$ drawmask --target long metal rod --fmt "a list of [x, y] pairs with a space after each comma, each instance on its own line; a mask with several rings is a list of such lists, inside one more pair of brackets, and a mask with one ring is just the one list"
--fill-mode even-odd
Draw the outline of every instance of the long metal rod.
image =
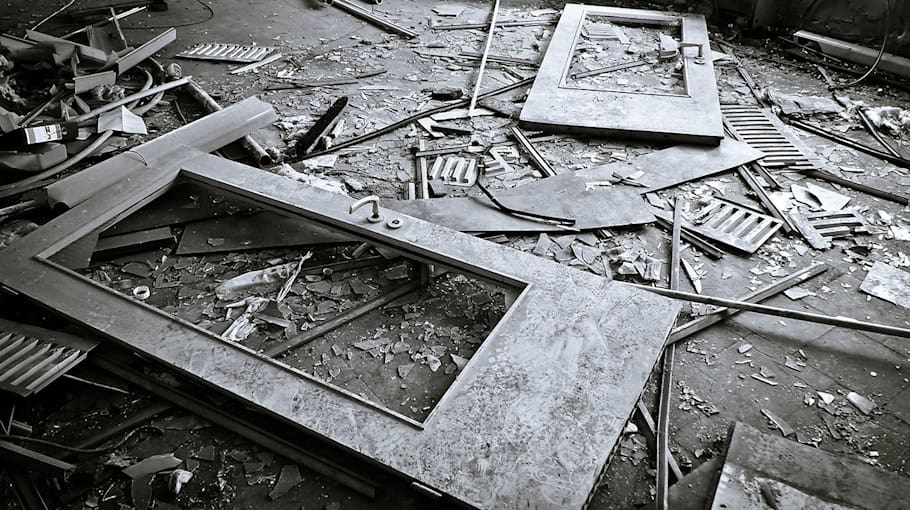
[[782, 227], [786, 233], [790, 233], [796, 230], [792, 224], [789, 216], [783, 214], [773, 202], [748, 169], [744, 165], [737, 168], [738, 174], [758, 198], [761, 203], [770, 214], [782, 223]]
[[515, 126], [510, 127], [510, 128], [516, 140], [519, 144], [528, 154], [534, 163], [541, 171], [544, 177], [551, 177], [557, 175], [557, 173], [543, 157], [521, 129]]
[[493, 38], [500, 2], [499, 0], [494, 0], [494, 5], [488, 34], [483, 53], [481, 58], [476, 81], [474, 87], [468, 109], [468, 117], [473, 117], [476, 104], [483, 75], [489, 55], [489, 52]]
[[788, 318], [815, 323], [831, 325], [853, 330], [867, 331], [904, 338], [910, 338], [910, 329], [861, 321], [847, 317], [833, 316], [787, 309], [704, 295], [631, 283], [625, 284], [668, 297], [694, 302], [734, 308], [743, 311], [749, 311], [766, 315]]
[[[668, 484], [669, 423], [670, 395], [672, 388], [672, 372], [675, 359], [675, 344], [671, 344], [665, 348], [663, 360], [657, 421], [657, 465], [656, 501], [658, 510], [665, 510], [668, 505]], [[679, 272], [681, 255], [682, 209], [683, 201], [682, 197], [676, 197], [674, 205], [671, 247], [670, 288], [678, 291], [680, 282]]]
[[[470, 102], [467, 98], [431, 109], [416, 113], [410, 116], [379, 129], [339, 143], [327, 149], [311, 153], [308, 157], [313, 157], [334, 152], [372, 139], [383, 135], [405, 126], [420, 119], [426, 118], [439, 113], [467, 106]], [[480, 100], [502, 94], [533, 83], [536, 77], [530, 77], [491, 91], [482, 94], [477, 98]]]
[[910, 169], [910, 160], [893, 156], [887, 153], [868, 146], [864, 144], [841, 135], [834, 133], [812, 124], [795, 119], [785, 118], [788, 123], [811, 133], [873, 156], [888, 162], [904, 168]]
[[[640, 398], [637, 404], [637, 408], [654, 439], [656, 446], [656, 439], [657, 433], [656, 422], [645, 404]], [[669, 466], [677, 481], [683, 478], [683, 475], [679, 466], [672, 453], [668, 451], [668, 460]]]
[[[219, 104], [200, 86], [194, 80], [189, 80], [186, 89], [195, 100], [202, 105], [205, 110], [211, 113], [223, 110], [223, 107]], [[240, 141], [241, 145], [252, 155], [257, 164], [261, 166], [272, 163], [272, 159], [259, 143], [254, 140], [250, 135], [246, 135]]]
[[421, 287], [419, 283], [408, 283], [371, 299], [358, 306], [336, 316], [331, 319], [303, 332], [283, 343], [264, 352], [267, 356], [274, 357], [307, 344], [324, 335], [400, 297], [417, 290]]
[[[826, 271], [828, 268], [823, 262], [809, 266], [786, 277], [778, 282], [769, 285], [740, 297], [738, 301], [759, 302], [769, 298], [785, 290], [802, 283]], [[713, 313], [698, 318], [681, 325], [673, 329], [668, 337], [667, 344], [673, 344], [682, 340], [734, 315], [738, 314], [741, 310], [727, 308], [718, 310]]]
[[871, 121], [865, 111], [865, 108], [860, 107], [857, 111], [861, 120], [869, 134], [873, 136], [886, 151], [895, 157], [903, 157], [900, 153], [886, 141], [876, 127]]
[[377, 16], [355, 4], [350, 3], [345, 0], [332, 0], [325, 2], [357, 17], [361, 18], [374, 24], [386, 30], [409, 38], [413, 38], [418, 36], [417, 32], [396, 25], [381, 17]]
[[579, 79], [589, 77], [597, 76], [621, 70], [647, 65], [647, 61], [641, 60], [595, 69], [577, 73], [570, 75], [574, 79]]
[[853, 189], [870, 195], [904, 205], [910, 205], [910, 197], [890, 192], [848, 179], [842, 177], [824, 170], [815, 169], [804, 172], [806, 175], [820, 179]]
[[[559, 18], [551, 18], [553, 19], [529, 20], [514, 20], [499, 22], [496, 28], [533, 26], [542, 26], [556, 24]], [[434, 30], [459, 30], [482, 29], [487, 28], [488, 24], [478, 23], [473, 24], [455, 24], [433, 25], [430, 28]]]

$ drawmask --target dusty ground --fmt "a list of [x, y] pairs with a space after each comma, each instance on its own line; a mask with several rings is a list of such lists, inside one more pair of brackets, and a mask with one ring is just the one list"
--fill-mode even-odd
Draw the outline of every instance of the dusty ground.
[[[478, 62], [457, 56], [461, 51], [482, 51], [483, 31], [432, 31], [428, 20], [444, 23], [483, 22], [490, 9], [484, 3], [386, 2], [375, 10], [422, 34], [411, 41], [389, 35], [334, 8], [298, 0], [224, 1], [213, 3], [214, 19], [178, 29], [178, 41], [162, 52], [162, 63], [177, 62], [224, 105], [254, 94], [272, 104], [286, 123], [255, 134], [267, 146], [284, 147], [282, 137], [310, 123], [341, 94], [351, 98], [342, 139], [375, 129], [414, 112], [429, 100], [423, 89], [449, 87], [470, 91]], [[670, 423], [672, 448], [685, 472], [723, 452], [729, 427], [736, 420], [772, 431], [761, 410], [771, 411], [796, 429], [796, 439], [907, 475], [910, 450], [910, 387], [907, 374], [910, 353], [905, 340], [744, 313], [697, 335], [677, 347]], [[373, 392], [372, 398], [420, 419], [451, 380], [452, 353], [466, 358], [502, 313], [502, 290], [483, 287], [466, 277], [444, 276], [414, 300], [396, 304], [295, 352], [289, 360], [304, 370], [356, 392]], [[286, 460], [176, 408], [149, 422], [164, 432], [145, 431], [117, 454], [136, 458], [168, 451], [195, 463], [195, 477], [175, 500], [157, 480], [154, 491], [159, 507], [198, 508], [410, 508], [421, 504], [407, 487], [389, 481], [379, 501], [372, 501], [301, 467], [303, 483], [273, 502], [267, 497]], [[892, 239], [883, 218], [907, 226], [910, 213], [898, 205], [839, 188], [873, 225], [873, 234], [844, 239], [820, 253], [796, 238], [777, 235], [751, 258], [731, 254], [716, 262], [688, 250], [683, 256], [703, 272], [704, 294], [737, 297], [819, 260], [831, 268], [802, 287], [816, 294], [794, 302], [781, 294], [767, 304], [904, 326], [909, 325], [906, 310], [857, 291], [872, 260], [907, 265], [908, 242]], [[234, 273], [295, 260], [306, 250], [286, 249], [173, 258], [175, 265], [158, 272], [162, 251], [102, 263], [89, 272], [104, 271], [120, 289], [151, 282], [154, 304], [207, 327], [224, 327], [224, 309], [212, 307], [212, 285]], [[65, 380], [17, 407], [17, 417], [34, 425], [36, 436], [66, 443], [121, 420], [155, 399], [87, 365], [75, 374], [127, 389], [125, 394]], [[345, 153], [325, 176], [345, 180], [351, 196], [401, 197], [414, 172], [410, 150], [424, 134], [409, 126]], [[629, 434], [619, 446], [592, 501], [592, 508], [627, 508], [652, 504], [655, 465], [649, 436]], [[342, 310], [393, 282], [381, 276], [388, 266], [304, 281], [289, 305], [291, 318], [301, 323]], [[789, 94], [827, 95], [817, 69], [785, 56], [771, 40], [736, 40], [736, 52], [761, 86]], [[79, 455], [80, 469], [69, 485], [68, 508], [113, 508], [131, 504], [134, 487], [103, 463], [119, 460], [113, 456]], [[249, 77], [227, 75], [228, 64], [172, 59], [181, 50], [203, 40], [278, 46], [287, 58]], [[546, 159], [565, 171], [628, 158], [655, 148], [616, 140], [595, 140], [560, 136], [536, 144]], [[908, 172], [818, 138], [800, 135], [831, 166], [862, 169], [843, 175], [883, 188], [903, 191], [910, 182]], [[579, 268], [617, 267], [604, 252], [617, 246], [669, 261], [669, 238], [663, 230], [649, 227], [633, 230], [616, 229], [610, 239], [592, 241], [603, 264], [579, 264], [569, 248], [558, 246], [547, 256]], [[171, 0], [169, 12], [144, 14], [126, 23], [128, 37], [140, 43], [167, 26], [204, 20], [208, 13], [193, 0]], [[552, 28], [536, 26], [498, 31], [491, 53], [539, 62]], [[758, 206], [737, 176], [726, 174], [659, 193], [664, 200], [680, 194], [691, 201], [713, 193]], [[60, 2], [11, 3], [0, 19], [0, 28], [15, 32], [54, 9]], [[722, 103], [755, 104], [755, 100], [731, 64], [717, 65]], [[198, 113], [186, 97], [170, 97], [148, 121], [154, 135], [179, 126], [175, 103], [190, 117]], [[287, 82], [279, 73], [313, 81], [353, 76], [382, 69], [388, 72], [344, 86], [268, 91]], [[509, 120], [494, 116], [461, 122], [479, 142], [504, 141]], [[908, 106], [906, 93], [864, 85], [845, 93], [870, 105]], [[533, 74], [533, 66], [511, 65], [490, 68], [483, 81], [491, 89]], [[352, 345], [373, 338], [392, 338], [409, 345], [389, 362], [379, 346], [375, 355]], [[511, 187], [539, 178], [526, 161], [515, 161], [516, 172], [494, 179], [493, 187]], [[560, 6], [557, 2], [505, 2], [501, 18], [527, 17], [530, 11]], [[399, 367], [413, 363], [413, 379], [384, 386], [369, 381], [376, 373], [399, 377]], [[830, 127], [847, 127], [851, 136], [875, 143], [855, 124], [835, 115], [818, 118]], [[872, 415], [863, 415], [844, 398], [852, 390], [877, 402]], [[283, 330], [263, 327], [248, 342], [257, 348], [280, 340]], [[504, 243], [530, 252], [536, 237], [508, 236]], [[439, 17], [432, 10], [440, 5], [465, 7], [457, 19]], [[156, 275], [142, 276], [122, 271], [129, 262], [145, 264]], [[351, 279], [376, 284], [362, 294], [342, 283]], [[423, 353], [445, 359], [438, 372], [430, 371]], [[643, 398], [655, 409], [656, 373]], [[589, 246], [591, 239], [561, 239], [568, 246]], [[408, 392], [437, 380], [435, 393]], [[585, 70], [614, 62], [607, 58], [585, 63]], [[467, 143], [468, 137], [450, 137], [437, 144]], [[803, 180], [800, 175], [780, 175], [785, 185]], [[817, 391], [835, 396], [832, 404], [822, 405]], [[50, 23], [43, 29], [60, 34], [68, 28]], [[750, 377], [757, 373], [778, 383], [773, 386]], [[319, 263], [339, 260], [328, 253], [320, 253]], [[9, 302], [10, 314], [30, 313]], [[616, 2], [628, 6], [648, 7], [647, 2]], [[647, 86], [672, 86], [659, 80]], [[0, 501], [12, 501], [8, 489]]]

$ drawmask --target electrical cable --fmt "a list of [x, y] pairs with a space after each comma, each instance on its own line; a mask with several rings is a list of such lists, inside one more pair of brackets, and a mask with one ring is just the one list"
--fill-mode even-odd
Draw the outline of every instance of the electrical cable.
[[[876, 58], [873, 63], [863, 75], [851, 82], [844, 84], [829, 86], [829, 90], [839, 90], [849, 88], [859, 84], [869, 77], [878, 67], [885, 53], [887, 44], [890, 38], [891, 24], [891, 0], [884, 0], [886, 8], [884, 23], [884, 31], [881, 46]], [[819, 4], [819, 0], [813, 0], [805, 10], [800, 21], [799, 29], [801, 30], [805, 21], [814, 9]]]
[[124, 30], [154, 29], [164, 29], [193, 26], [204, 23], [209, 21], [215, 17], [215, 12], [212, 7], [207, 4], [202, 0], [194, 0], [204, 7], [208, 12], [208, 17], [202, 20], [177, 24], [173, 24], [157, 26], [147, 26], [125, 27], [120, 27]]
[[14, 435], [6, 435], [0, 436], [0, 440], [13, 441], [17, 441], [43, 445], [71, 452], [89, 454], [101, 453], [116, 449], [123, 445], [136, 434], [142, 430], [151, 429], [163, 434], [164, 428], [150, 425], [143, 425], [131, 431], [120, 441], [112, 445], [91, 449], [76, 448], [51, 441], [26, 436]]

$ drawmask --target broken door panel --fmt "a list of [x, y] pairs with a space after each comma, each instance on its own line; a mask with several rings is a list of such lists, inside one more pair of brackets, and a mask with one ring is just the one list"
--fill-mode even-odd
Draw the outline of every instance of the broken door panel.
[[[138, 353], [167, 364], [218, 391], [298, 427], [310, 437], [319, 438], [468, 506], [482, 508], [583, 508], [630, 415], [674, 321], [679, 306], [670, 300], [383, 208], [384, 221], [370, 222], [366, 211], [348, 212], [353, 200], [210, 155], [198, 155], [174, 171], [152, 168], [118, 184], [59, 217], [0, 253], [0, 283]], [[425, 419], [417, 420], [401, 415], [300, 370], [94, 282], [49, 260], [54, 253], [103, 225], [109, 225], [162, 194], [179, 179], [199, 183], [273, 211], [398, 251], [410, 258], [518, 289], [520, 293]]]
[[560, 19], [520, 117], [521, 124], [530, 129], [576, 132], [600, 136], [620, 136], [665, 141], [717, 145], [723, 137], [723, 128], [705, 20], [699, 15], [567, 4]]

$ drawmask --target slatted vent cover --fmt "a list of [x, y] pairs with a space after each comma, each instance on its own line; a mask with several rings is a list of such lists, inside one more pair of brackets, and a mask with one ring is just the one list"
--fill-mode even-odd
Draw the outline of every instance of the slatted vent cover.
[[275, 47], [265, 46], [247, 46], [235, 44], [211, 43], [203, 43], [177, 54], [178, 58], [222, 61], [242, 63], [249, 63], [258, 62], [275, 51]]
[[803, 143], [794, 137], [776, 117], [771, 113], [753, 106], [741, 105], [721, 105], [725, 126], [740, 140], [765, 153], [766, 157], [758, 160], [758, 164], [767, 169], [784, 169], [798, 171], [815, 170], [819, 168], [819, 161]]
[[24, 397], [39, 391], [85, 359], [91, 349], [98, 344], [80, 340], [74, 341], [62, 338], [50, 331], [50, 339], [40, 339], [30, 335], [39, 328], [0, 321], [0, 389], [14, 393]]
[[720, 199], [715, 199], [713, 202], [696, 212], [691, 226], [686, 224], [691, 230], [722, 243], [748, 253], [753, 253], [777, 231], [782, 226], [782, 222], [772, 217]]

